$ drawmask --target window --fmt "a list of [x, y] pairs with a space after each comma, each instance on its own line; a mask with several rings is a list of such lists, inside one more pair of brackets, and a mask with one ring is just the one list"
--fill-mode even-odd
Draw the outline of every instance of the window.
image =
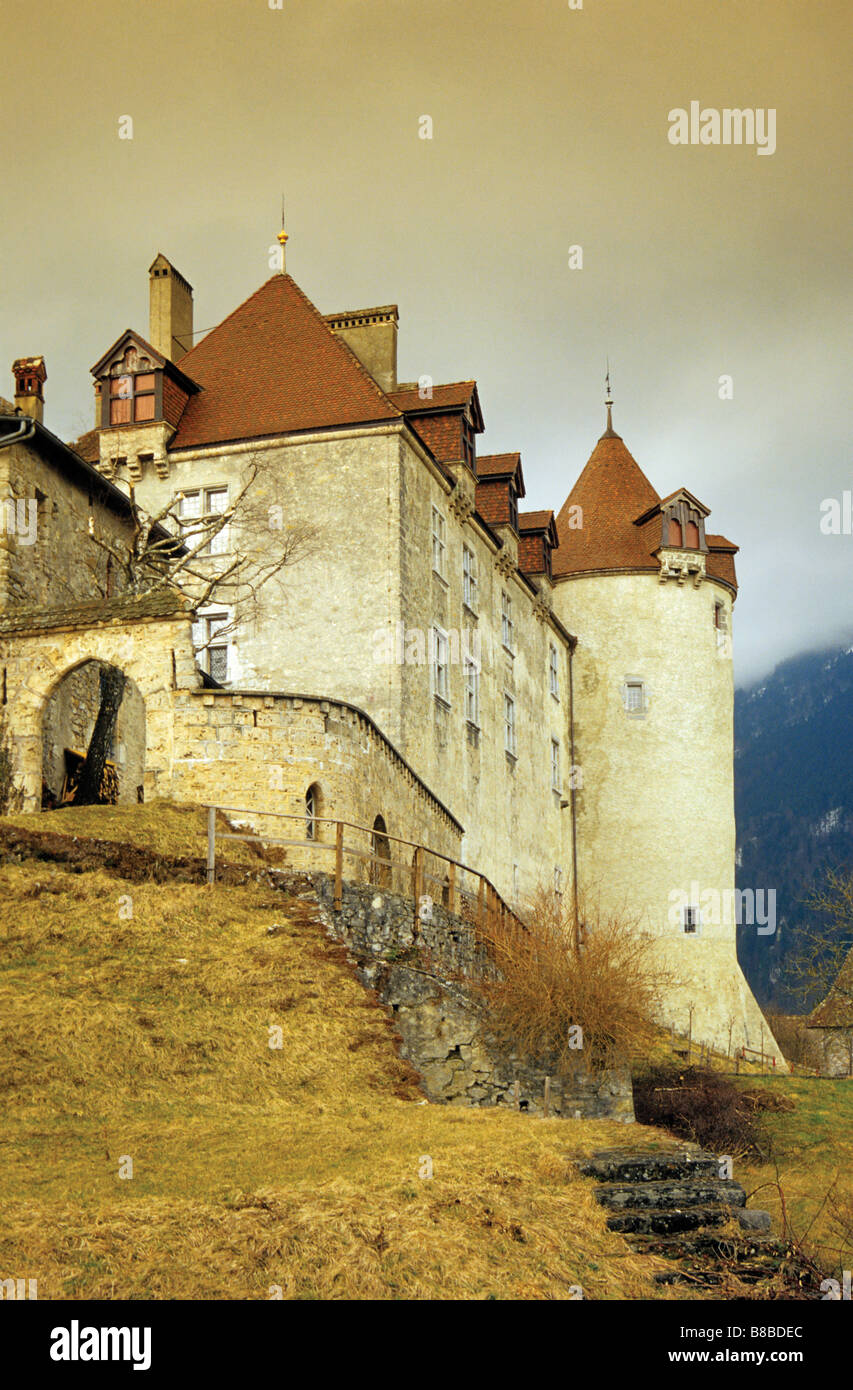
[[470, 657], [466, 657], [464, 661], [465, 691], [465, 715], [467, 722], [475, 727], [479, 727], [479, 683], [480, 675], [478, 666]]
[[625, 708], [628, 713], [635, 714], [641, 714], [645, 712], [646, 704], [644, 683], [639, 680], [627, 680], [623, 688], [623, 695]]
[[109, 421], [111, 425], [151, 420], [155, 419], [156, 377], [154, 371], [133, 374], [124, 374], [110, 378], [109, 407]]
[[516, 757], [517, 751], [515, 716], [515, 701], [511, 695], [504, 693], [504, 714], [505, 750], [511, 757]]
[[463, 460], [472, 471], [476, 471], [475, 457], [476, 453], [475, 444], [474, 431], [472, 426], [468, 420], [463, 418], [462, 427]]
[[193, 638], [202, 668], [218, 683], [223, 684], [228, 681], [228, 662], [229, 642], [224, 630], [230, 626], [231, 620], [227, 611], [203, 614], [193, 626]]
[[317, 821], [319, 810], [320, 801], [319, 788], [316, 783], [308, 788], [305, 796], [306, 816], [306, 839], [311, 840], [319, 840], [319, 827]]
[[514, 653], [514, 626], [512, 616], [512, 601], [507, 592], [502, 591], [502, 621], [501, 625], [502, 637], [502, 644], [510, 653]]
[[559, 741], [552, 738], [551, 743], [551, 787], [553, 791], [558, 792], [561, 790], [560, 748]]
[[701, 924], [700, 909], [696, 906], [685, 906], [683, 909], [683, 929], [685, 934], [699, 934]]
[[[201, 526], [211, 523], [228, 509], [228, 487], [215, 487], [185, 491], [178, 494], [178, 515], [183, 522], [189, 523], [185, 529], [188, 533], [187, 543], [193, 548], [202, 540]], [[199, 555], [219, 555], [229, 552], [229, 525], [226, 521], [200, 548]], [[200, 523], [200, 529], [193, 528], [194, 520]]]
[[550, 693], [555, 699], [559, 699], [558, 653], [556, 647], [552, 644], [549, 645], [549, 675]]
[[435, 696], [448, 704], [450, 703], [449, 668], [449, 647], [447, 633], [437, 627], [433, 627], [431, 631], [433, 682], [433, 692]]
[[476, 561], [475, 555], [467, 546], [463, 546], [463, 604], [473, 612], [478, 612], [478, 587]]
[[718, 601], [714, 603], [714, 625], [718, 632], [725, 632], [727, 629], [727, 623], [725, 606], [722, 602]]
[[683, 541], [681, 522], [672, 516], [669, 521], [668, 542], [670, 546], [681, 548]]
[[444, 517], [434, 505], [432, 511], [432, 570], [444, 580], [446, 577], [446, 522]]

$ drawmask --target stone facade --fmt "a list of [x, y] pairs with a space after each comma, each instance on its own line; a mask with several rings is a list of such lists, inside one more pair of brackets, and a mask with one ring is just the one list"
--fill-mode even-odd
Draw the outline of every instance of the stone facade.
[[[382, 730], [466, 828], [462, 859], [486, 872], [506, 899], [519, 903], [543, 883], [571, 893], [571, 832], [568, 797], [572, 768], [569, 716], [570, 635], [550, 614], [550, 585], [532, 585], [507, 558], [505, 549], [459, 498], [460, 489], [436, 468], [410, 432], [397, 424], [368, 430], [326, 432], [320, 437], [170, 453], [167, 479], [149, 464], [136, 485], [138, 499], [155, 514], [180, 490], [227, 487], [232, 498], [239, 492], [251, 460], [263, 465], [256, 495], [273, 518], [282, 513], [289, 525], [317, 525], [317, 550], [270, 584], [259, 613], [245, 614], [229, 644], [229, 684], [233, 689], [298, 689], [355, 704], [369, 711]], [[478, 707], [472, 720], [466, 704], [466, 654], [478, 662]], [[446, 692], [438, 694], [432, 653], [445, 633], [448, 659]], [[463, 545], [471, 553], [476, 582], [474, 609], [463, 602]], [[443, 527], [442, 575], [433, 568], [433, 507]], [[516, 755], [505, 751], [505, 694], [513, 700]], [[510, 600], [511, 652], [504, 644], [504, 602]], [[558, 788], [552, 788], [552, 739], [558, 745]], [[550, 649], [555, 650], [557, 695], [551, 694]], [[391, 809], [387, 829], [396, 834], [395, 810]]]
[[[308, 824], [307, 793], [313, 791], [313, 837], [328, 850], [288, 848], [288, 864], [293, 868], [333, 867], [334, 830], [325, 820], [341, 820], [371, 829], [379, 816], [390, 834], [415, 843], [427, 844], [439, 854], [459, 859], [462, 828], [367, 715], [354, 707], [334, 701], [293, 695], [179, 690], [173, 696], [171, 770], [161, 789], [178, 800], [218, 804], [259, 813], [239, 818], [265, 835], [304, 841]], [[399, 882], [411, 883], [411, 849], [391, 843], [390, 858]], [[349, 831], [346, 844], [362, 854], [374, 852], [368, 836]], [[344, 868], [348, 878], [365, 878], [367, 862], [348, 858]], [[295, 817], [295, 821], [277, 821], [276, 815]]]

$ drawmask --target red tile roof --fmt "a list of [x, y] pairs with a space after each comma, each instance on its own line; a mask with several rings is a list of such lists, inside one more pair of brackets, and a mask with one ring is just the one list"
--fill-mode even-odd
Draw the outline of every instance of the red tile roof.
[[189, 400], [169, 449], [236, 440], [266, 437], [298, 431], [398, 419], [401, 414], [289, 275], [275, 274], [180, 360], [181, 370], [204, 389]]
[[519, 514], [519, 531], [543, 530], [548, 528], [554, 517], [553, 510], [539, 510]]
[[[586, 465], [557, 517], [559, 546], [554, 555], [554, 575], [559, 576], [603, 569], [659, 569], [658, 563], [652, 557], [647, 528], [636, 527], [635, 520], [659, 501], [658, 495], [618, 435], [605, 433], [598, 441]], [[582, 519], [570, 509], [580, 506]], [[574, 528], [569, 524], [575, 518]]]
[[405, 387], [389, 393], [389, 398], [399, 409], [409, 413], [420, 411], [460, 408], [469, 405], [476, 392], [476, 382], [472, 381], [453, 383], [432, 386], [432, 397], [422, 398], [417, 386]]
[[72, 449], [88, 463], [98, 463], [100, 459], [99, 438], [99, 430], [95, 428], [83, 434], [76, 440], [70, 442], [68, 447]]
[[[598, 441], [586, 465], [556, 519], [559, 544], [553, 556], [554, 577], [597, 571], [658, 571], [661, 528], [658, 510], [661, 500], [620, 437], [609, 429]], [[720, 536], [707, 535], [706, 574], [737, 588], [733, 556], [739, 548]], [[572, 507], [580, 507], [582, 516], [572, 512]], [[681, 495], [680, 488], [669, 497]]]

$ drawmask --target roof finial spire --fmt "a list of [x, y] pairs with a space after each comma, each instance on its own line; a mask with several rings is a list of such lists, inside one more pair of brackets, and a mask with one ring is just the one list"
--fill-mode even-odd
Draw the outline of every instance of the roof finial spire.
[[288, 235], [285, 230], [285, 208], [284, 195], [282, 195], [281, 220], [281, 230], [277, 235], [277, 239], [280, 244], [281, 249], [280, 264], [280, 274], [286, 274], [285, 255], [285, 248]]
[[614, 436], [614, 432], [612, 424], [612, 408], [613, 402], [611, 389], [609, 365], [609, 356], [606, 359], [606, 398], [605, 402], [607, 410], [607, 423], [605, 432], [605, 436]]

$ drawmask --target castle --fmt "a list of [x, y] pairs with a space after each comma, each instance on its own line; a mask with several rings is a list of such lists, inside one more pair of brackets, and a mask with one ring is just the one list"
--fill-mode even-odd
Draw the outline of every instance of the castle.
[[[44, 360], [24, 357], [15, 363], [15, 404], [0, 414], [0, 488], [9, 499], [32, 502], [38, 527], [33, 545], [11, 524], [0, 544], [0, 649], [5, 714], [17, 783], [26, 809], [39, 809], [44, 786], [57, 793], [64, 749], [85, 744], [97, 708], [94, 662], [114, 663], [129, 677], [115, 748], [122, 799], [165, 796], [297, 813], [320, 839], [324, 817], [343, 817], [405, 840], [427, 843], [488, 875], [508, 902], [520, 904], [543, 885], [572, 904], [587, 924], [616, 913], [650, 936], [678, 982], [662, 1004], [661, 1021], [723, 1050], [746, 1045], [784, 1062], [736, 961], [734, 923], [704, 905], [734, 892], [732, 607], [736, 596], [735, 544], [706, 530], [709, 509], [685, 487], [661, 499], [614, 428], [609, 398], [605, 429], [559, 511], [523, 512], [525, 485], [520, 454], [477, 455], [483, 420], [476, 382], [397, 381], [397, 306], [321, 314], [286, 271], [282, 233], [280, 270], [193, 346], [193, 289], [162, 254], [151, 264], [149, 334], [127, 329], [93, 366], [96, 428], [68, 446], [43, 425]], [[251, 610], [234, 612], [218, 593], [195, 611], [173, 594], [128, 595], [97, 536], [128, 540], [130, 494], [154, 516], [178, 498], [186, 516], [218, 516], [233, 506], [253, 467], [270, 530], [255, 537], [262, 551], [283, 528], [310, 528], [314, 548], [266, 584]], [[237, 533], [236, 516], [202, 562], [224, 565]]]

